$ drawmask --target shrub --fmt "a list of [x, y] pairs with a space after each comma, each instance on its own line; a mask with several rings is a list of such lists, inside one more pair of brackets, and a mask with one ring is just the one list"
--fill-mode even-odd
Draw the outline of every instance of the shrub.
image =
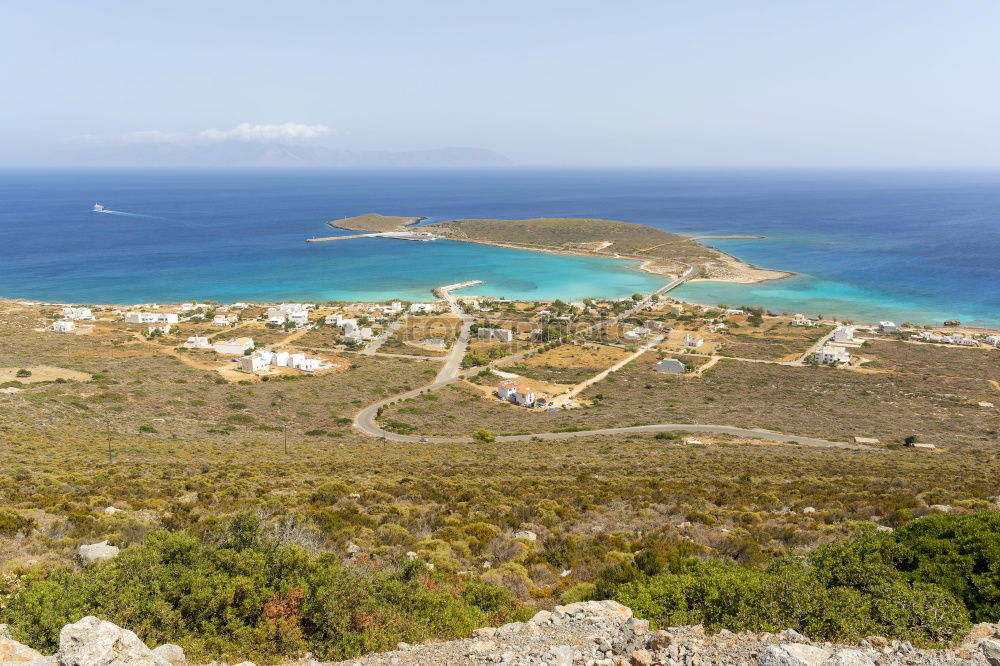
[[13, 536], [23, 531], [29, 531], [37, 525], [34, 520], [29, 518], [24, 517], [19, 514], [12, 511], [4, 510], [0, 510], [0, 536]]
[[22, 369], [17, 370], [15, 377], [20, 378], [27, 378], [32, 376], [32, 372], [26, 369]]
[[598, 598], [613, 597], [656, 626], [700, 623], [711, 629], [777, 631], [790, 626], [818, 640], [853, 641], [868, 635], [882, 635], [933, 647], [953, 642], [974, 621], [990, 621], [997, 616], [1000, 585], [1000, 511], [986, 511], [967, 516], [938, 515], [916, 520], [891, 534], [868, 530], [845, 542], [818, 547], [807, 559], [780, 559], [763, 569], [715, 561], [658, 557], [645, 551], [637, 555], [635, 564], [621, 563], [603, 571], [591, 596]]
[[494, 442], [496, 438], [493, 432], [487, 429], [478, 429], [472, 433], [472, 439], [478, 443], [487, 443]]
[[342, 660], [368, 651], [393, 649], [399, 641], [420, 642], [435, 638], [459, 638], [479, 626], [501, 623], [524, 616], [506, 590], [477, 581], [464, 581], [432, 571], [418, 561], [382, 569], [365, 566], [346, 567], [331, 553], [312, 555], [297, 547], [281, 546], [265, 537], [259, 520], [245, 513], [232, 520], [215, 543], [203, 542], [184, 532], [154, 532], [140, 545], [127, 548], [113, 561], [79, 570], [64, 568], [38, 575], [10, 597], [0, 615], [0, 619], [17, 627], [18, 638], [50, 653], [57, 649], [60, 627], [90, 613], [130, 628], [149, 643], [177, 642], [191, 658], [200, 660], [252, 658], [263, 663], [299, 657], [308, 650], [321, 660]]

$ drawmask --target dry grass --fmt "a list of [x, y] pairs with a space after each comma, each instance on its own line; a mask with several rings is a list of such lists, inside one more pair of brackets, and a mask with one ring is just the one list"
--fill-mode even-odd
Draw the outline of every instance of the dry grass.
[[[498, 433], [541, 432], [570, 428], [629, 426], [656, 423], [702, 423], [764, 428], [795, 434], [847, 441], [855, 435], [874, 436], [887, 443], [918, 433], [924, 441], [947, 447], [995, 447], [1000, 439], [1000, 427], [995, 412], [974, 406], [977, 401], [996, 399], [996, 389], [980, 378], [939, 377], [910, 374], [870, 374], [825, 368], [797, 367], [723, 360], [699, 377], [680, 377], [655, 373], [656, 354], [649, 353], [580, 394], [582, 399], [595, 401], [590, 408], [556, 413], [513, 412], [453, 389], [441, 392], [441, 399], [426, 419], [399, 418], [415, 426], [417, 431], [438, 434], [467, 434], [477, 428], [489, 428]], [[394, 419], [393, 407], [386, 414]]]
[[645, 258], [696, 262], [714, 260], [718, 255], [715, 251], [688, 238], [644, 225], [610, 220], [566, 218], [538, 218], [525, 220], [458, 220], [428, 225], [429, 230], [457, 240], [469, 240], [542, 249], [550, 249], [566, 251], [593, 252], [596, 247], [602, 247], [597, 253], [610, 256], [615, 254], [639, 256]]

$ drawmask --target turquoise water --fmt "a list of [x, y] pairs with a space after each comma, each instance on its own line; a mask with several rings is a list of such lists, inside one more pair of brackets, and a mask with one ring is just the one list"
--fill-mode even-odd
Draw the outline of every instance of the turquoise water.
[[[463, 218], [596, 217], [626, 220], [689, 234], [761, 234], [766, 239], [706, 241], [753, 264], [797, 273], [796, 278], [753, 285], [695, 282], [672, 293], [697, 302], [761, 305], [779, 311], [834, 315], [861, 321], [884, 319], [932, 323], [955, 317], [970, 325], [1000, 326], [1000, 171], [793, 171], [513, 169], [477, 170], [248, 170], [94, 169], [90, 170], [0, 170], [0, 295], [85, 303], [167, 301], [213, 299], [222, 301], [295, 299], [340, 300], [428, 299], [434, 286], [479, 278], [487, 284], [469, 291], [525, 299], [620, 297], [659, 288], [664, 279], [640, 272], [629, 262], [528, 252], [453, 242], [419, 243], [373, 238], [307, 245], [304, 238], [332, 233], [325, 220], [370, 212], [428, 217], [432, 220]], [[102, 215], [89, 212], [94, 202], [131, 215]]]

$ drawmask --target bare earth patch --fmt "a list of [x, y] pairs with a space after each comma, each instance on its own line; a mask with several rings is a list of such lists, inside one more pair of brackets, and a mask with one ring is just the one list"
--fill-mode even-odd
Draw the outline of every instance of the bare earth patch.
[[[59, 379], [81, 381], [87, 381], [91, 380], [91, 374], [57, 367], [41, 365], [43, 366], [24, 366], [20, 368], [0, 368], [0, 382], [17, 381], [27, 384], [49, 381], [54, 381]], [[32, 372], [30, 377], [18, 377], [17, 372], [22, 369]]]

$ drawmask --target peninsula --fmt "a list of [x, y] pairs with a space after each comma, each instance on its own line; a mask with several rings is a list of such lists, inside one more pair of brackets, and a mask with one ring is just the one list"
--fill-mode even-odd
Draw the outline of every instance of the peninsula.
[[[649, 273], [675, 277], [681, 274], [690, 266], [696, 265], [700, 268], [694, 279], [749, 283], [788, 277], [793, 273], [759, 268], [699, 242], [694, 238], [669, 232], [642, 224], [592, 218], [534, 218], [521, 220], [481, 219], [461, 219], [421, 225], [421, 229], [448, 240], [476, 243], [536, 251], [636, 260], [640, 262], [639, 268]], [[329, 222], [331, 226], [355, 231], [396, 232], [407, 231], [424, 218], [370, 214]]]

